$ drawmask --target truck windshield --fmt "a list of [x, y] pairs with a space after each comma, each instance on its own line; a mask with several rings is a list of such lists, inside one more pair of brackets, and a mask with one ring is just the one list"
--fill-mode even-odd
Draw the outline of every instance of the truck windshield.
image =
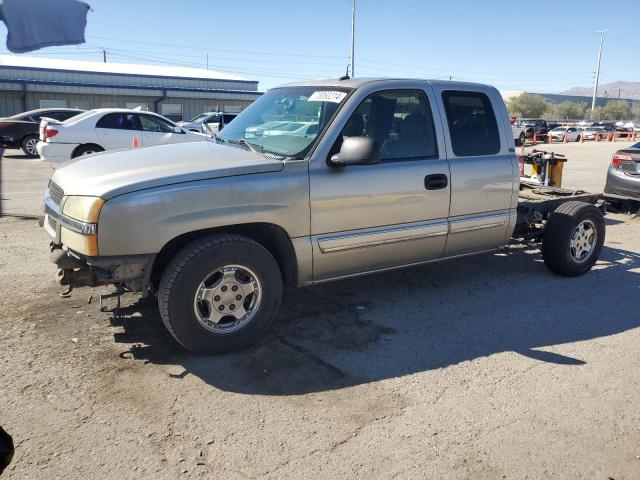
[[[270, 90], [253, 103], [219, 133], [219, 138], [230, 143], [249, 143], [264, 153], [270, 153], [287, 157], [301, 158], [308, 152], [318, 135], [343, 103], [351, 89], [332, 87], [286, 87]], [[300, 128], [308, 124], [311, 128]]]

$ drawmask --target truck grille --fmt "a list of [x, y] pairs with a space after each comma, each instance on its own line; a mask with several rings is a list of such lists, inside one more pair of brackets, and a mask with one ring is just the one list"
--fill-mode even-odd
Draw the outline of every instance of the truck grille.
[[53, 182], [50, 182], [49, 187], [49, 195], [51, 199], [56, 205], [60, 205], [63, 197], [64, 195], [64, 191], [58, 186]]

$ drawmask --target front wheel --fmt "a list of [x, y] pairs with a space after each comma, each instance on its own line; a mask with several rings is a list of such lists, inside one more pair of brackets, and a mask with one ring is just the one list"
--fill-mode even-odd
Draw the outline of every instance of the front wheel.
[[271, 254], [259, 244], [245, 237], [237, 235], [226, 234], [208, 236], [191, 243], [178, 253], [164, 272], [158, 291], [159, 308], [164, 324], [177, 341], [191, 351], [204, 354], [217, 354], [245, 348], [256, 342], [267, 330], [278, 313], [282, 295], [282, 277], [279, 266]]
[[542, 253], [545, 265], [552, 271], [563, 276], [578, 276], [584, 274], [592, 268], [598, 259], [604, 244], [605, 234], [605, 225], [603, 213], [596, 207], [588, 203], [574, 201], [563, 204], [550, 214], [544, 230], [542, 246]]

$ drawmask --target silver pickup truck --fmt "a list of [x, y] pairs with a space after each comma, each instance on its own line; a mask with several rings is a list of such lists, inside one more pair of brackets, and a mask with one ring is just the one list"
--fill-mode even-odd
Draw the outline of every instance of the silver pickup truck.
[[[291, 84], [268, 91], [210, 141], [95, 154], [56, 169], [44, 195], [45, 212], [43, 226], [52, 238], [51, 247], [62, 286], [115, 285], [117, 294], [128, 292], [156, 295], [164, 324], [180, 344], [194, 352], [217, 353], [246, 347], [262, 336], [278, 313], [285, 285], [301, 287], [374, 272], [492, 251], [512, 241], [542, 244], [543, 260], [552, 271], [569, 277], [586, 273], [600, 255], [605, 233], [602, 208], [597, 207], [599, 196], [521, 183], [509, 117], [497, 89], [485, 85], [441, 81], [344, 78]], [[317, 124], [316, 134], [309, 135], [309, 123]]]

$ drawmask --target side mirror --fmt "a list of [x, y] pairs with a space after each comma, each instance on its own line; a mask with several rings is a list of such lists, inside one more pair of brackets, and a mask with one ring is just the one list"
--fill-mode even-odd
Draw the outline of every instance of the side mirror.
[[333, 155], [329, 160], [330, 165], [336, 167], [343, 167], [349, 165], [357, 165], [374, 164], [379, 162], [380, 150], [377, 141], [368, 137], [346, 137], [343, 142], [339, 153]]
[[173, 129], [173, 133], [177, 133], [180, 134], [185, 133], [183, 129], [179, 126], [175, 126]]

